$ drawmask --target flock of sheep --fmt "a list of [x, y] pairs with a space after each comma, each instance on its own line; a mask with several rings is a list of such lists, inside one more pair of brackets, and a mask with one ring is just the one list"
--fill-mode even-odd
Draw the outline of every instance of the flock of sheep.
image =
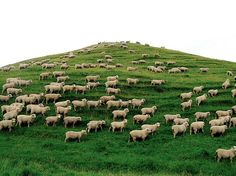
[[[52, 77], [57, 81], [44, 86], [45, 93], [26, 94], [22, 95], [23, 92], [21, 88], [31, 86], [33, 80], [24, 80], [20, 78], [8, 78], [2, 88], [2, 92], [8, 95], [0, 95], [0, 101], [7, 103], [13, 97], [15, 97], [15, 102], [9, 105], [3, 105], [1, 108], [3, 115], [3, 120], [0, 121], [0, 130], [7, 127], [10, 132], [15, 124], [20, 127], [25, 123], [29, 128], [39, 113], [44, 117], [51, 108], [43, 104], [47, 104], [52, 101], [55, 106], [55, 116], [46, 116], [45, 121], [46, 126], [52, 125], [55, 126], [62, 118], [66, 129], [70, 125], [74, 126], [83, 119], [78, 116], [68, 116], [69, 111], [77, 111], [83, 108], [98, 108], [101, 106], [106, 106], [108, 110], [112, 108], [116, 109], [112, 111], [113, 121], [110, 125], [109, 130], [115, 132], [116, 129], [123, 133], [128, 121], [127, 116], [129, 112], [129, 108], [140, 109], [140, 113], [133, 116], [133, 123], [141, 124], [141, 129], [133, 130], [129, 132], [129, 142], [139, 140], [137, 139], [145, 140], [149, 134], [154, 134], [160, 127], [160, 121], [153, 124], [143, 124], [146, 121], [154, 115], [158, 107], [156, 104], [151, 107], [142, 107], [145, 103], [145, 99], [140, 99], [134, 98], [130, 100], [117, 100], [115, 95], [123, 91], [118, 87], [119, 83], [119, 75], [106, 77], [105, 89], [106, 95], [102, 96], [99, 100], [89, 100], [85, 99], [69, 101], [71, 100], [59, 101], [67, 92], [72, 92], [84, 94], [85, 92], [96, 88], [101, 85], [97, 80], [101, 79], [99, 75], [89, 75], [85, 77], [86, 85], [68, 85], [64, 84], [71, 78], [63, 71], [54, 71], [52, 72], [44, 72], [39, 75], [39, 80], [45, 80]], [[211, 112], [196, 112], [194, 115], [196, 121], [191, 123], [188, 118], [181, 118], [181, 114], [166, 114], [164, 117], [166, 123], [173, 123], [171, 128], [174, 138], [179, 134], [184, 134], [189, 126], [190, 135], [199, 132], [204, 132], [204, 126]], [[220, 110], [216, 111], [216, 119], [208, 121], [212, 138], [217, 134], [223, 135], [229, 126], [236, 126], [236, 118], [231, 115], [236, 112], [236, 106], [233, 106], [231, 110]], [[65, 143], [70, 139], [76, 139], [79, 143], [81, 138], [92, 130], [97, 131], [102, 129], [106, 122], [105, 120], [92, 120], [87, 125], [86, 129], [79, 131], [67, 131], [65, 134]], [[123, 67], [123, 64], [109, 65], [115, 59], [110, 55], [105, 55], [103, 59], [98, 59], [96, 64], [76, 64], [75, 69], [93, 68], [97, 67], [111, 69], [118, 67]], [[184, 111], [191, 108], [193, 102], [192, 95], [202, 93], [204, 86], [199, 86], [194, 88], [189, 92], [180, 93], [180, 97], [182, 101], [180, 105], [183, 112]], [[153, 72], [165, 72], [168, 66], [176, 65], [175, 61], [162, 62], [156, 61], [153, 66], [148, 66], [147, 69]], [[229, 158], [231, 162], [236, 153], [236, 145], [229, 150], [221, 149], [216, 150], [216, 156], [218, 161], [222, 158]], [[210, 89], [208, 93], [198, 96], [195, 100], [198, 107], [209, 97], [213, 97], [218, 95], [218, 90]], [[32, 65], [39, 65], [44, 69], [53, 69], [59, 63], [49, 63], [49, 59], [32, 63]], [[173, 67], [168, 70], [168, 73], [174, 73], [187, 72], [189, 68], [183, 67]], [[132, 61], [131, 64], [140, 64], [147, 63], [145, 59], [149, 57], [149, 54], [142, 54], [142, 60]], [[150, 84], [154, 86], [159, 86], [167, 82], [164, 80], [150, 80]], [[127, 78], [127, 85], [133, 85], [138, 84], [139, 79], [135, 78]], [[227, 89], [230, 85], [230, 81], [228, 78], [222, 85], [222, 89]], [[19, 69], [27, 69], [31, 64], [19, 64]], [[59, 67], [64, 70], [70, 67], [65, 61]], [[63, 57], [67, 58], [75, 58], [74, 52], [71, 52]], [[129, 66], [126, 71], [136, 71], [138, 67]], [[15, 68], [11, 66], [2, 68], [3, 71], [9, 71]], [[208, 68], [200, 68], [199, 71], [206, 74], [209, 70]], [[128, 49], [127, 43], [121, 43], [120, 46], [123, 49]], [[236, 97], [236, 89], [232, 89], [232, 96]], [[227, 75], [233, 76], [232, 71], [227, 71]], [[129, 50], [128, 53], [135, 53], [135, 50]], [[82, 52], [92, 52], [89, 50], [83, 50]], [[21, 114], [25, 108], [25, 115]], [[154, 57], [160, 57], [157, 53]], [[108, 46], [113, 47], [114, 43]]]

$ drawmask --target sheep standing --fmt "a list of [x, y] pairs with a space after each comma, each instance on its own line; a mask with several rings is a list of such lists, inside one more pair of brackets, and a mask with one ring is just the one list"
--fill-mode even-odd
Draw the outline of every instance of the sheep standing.
[[192, 100], [189, 100], [189, 101], [181, 103], [182, 111], [185, 111], [186, 107], [187, 108], [191, 109], [192, 104]]
[[105, 90], [107, 94], [117, 94], [121, 92], [122, 91], [118, 88], [119, 89], [113, 88], [106, 88]]
[[82, 118], [80, 117], [70, 116], [66, 116], [68, 117], [64, 117], [64, 125], [66, 129], [68, 125], [68, 124], [72, 124], [74, 129], [74, 125], [82, 120]]
[[128, 142], [131, 142], [131, 140], [135, 142], [137, 139], [142, 139], [143, 142], [146, 138], [151, 132], [152, 131], [148, 128], [140, 130], [133, 130], [128, 134], [130, 135], [129, 138]]
[[210, 129], [211, 136], [214, 137], [215, 134], [221, 134], [222, 137], [225, 132], [227, 128], [227, 126], [225, 125], [221, 125], [223, 126], [212, 126]]
[[185, 123], [185, 122], [189, 123], [189, 119], [187, 118], [175, 118], [173, 121], [175, 125], [181, 125]]
[[87, 106], [89, 110], [91, 107], [95, 108], [99, 108], [97, 107], [101, 106], [101, 100], [96, 100], [98, 101], [87, 101]]
[[115, 98], [115, 96], [113, 95], [111, 96], [104, 96], [100, 97], [100, 99], [102, 103], [102, 104], [106, 104], [109, 100], [114, 100]]
[[44, 107], [37, 106], [33, 107], [31, 109], [31, 114], [40, 114], [44, 116], [45, 116], [45, 113], [50, 110], [50, 107], [48, 106]]
[[230, 85], [230, 80], [228, 78], [222, 85], [223, 90], [224, 89], [227, 89]]
[[108, 109], [110, 109], [112, 107], [116, 107], [117, 108], [121, 107], [121, 104], [122, 100], [114, 101], [116, 100], [110, 100], [106, 102], [107, 108]]
[[95, 131], [96, 133], [98, 129], [101, 129], [102, 131], [102, 126], [106, 124], [107, 123], [103, 120], [92, 120], [94, 121], [90, 121], [87, 125], [86, 131], [89, 133], [93, 128]]
[[163, 80], [151, 80], [151, 85], [160, 85], [165, 83], [167, 81]]
[[217, 111], [216, 112], [216, 118], [218, 118], [222, 116], [232, 116], [233, 111], [231, 110], [222, 111], [224, 110], [219, 110]]
[[133, 124], [138, 123], [143, 123], [144, 122], [151, 117], [149, 114], [143, 115], [138, 114], [138, 115], [133, 116]]
[[133, 85], [138, 83], [139, 81], [139, 79], [127, 78], [127, 81], [128, 85]]
[[115, 110], [112, 112], [113, 116], [113, 120], [114, 120], [118, 117], [122, 117], [124, 120], [126, 118], [127, 114], [129, 111], [129, 110], [130, 109], [126, 108], [123, 110]]
[[0, 95], [0, 102], [8, 102], [12, 96], [11, 94], [7, 94], [9, 95], [4, 96], [6, 95]]
[[87, 134], [88, 133], [84, 130], [77, 132], [73, 131], [69, 131], [65, 133], [65, 142], [66, 142], [70, 139], [77, 139], [79, 143], [81, 138], [81, 137]]
[[131, 103], [133, 107], [134, 108], [138, 107], [138, 109], [144, 104], [145, 100], [146, 99], [133, 99], [132, 98]]
[[205, 123], [201, 121], [197, 122], [195, 122], [191, 123], [190, 128], [190, 135], [191, 135], [193, 131], [195, 135], [198, 131], [202, 130], [200, 131], [204, 132], [204, 128], [203, 130]]
[[210, 71], [209, 70], [209, 68], [200, 68], [199, 71], [203, 73], [206, 72]]
[[221, 159], [225, 159], [229, 158], [231, 163], [232, 163], [233, 159], [236, 155], [236, 146], [233, 146], [232, 148], [228, 150], [224, 149], [217, 149], [216, 152], [216, 157], [218, 163]]
[[141, 111], [143, 115], [147, 114], [154, 115], [155, 111], [157, 110], [157, 106], [154, 106], [150, 108], [142, 108]]
[[48, 103], [48, 101], [52, 100], [55, 104], [57, 100], [61, 97], [63, 97], [59, 94], [46, 94], [44, 95], [46, 102], [47, 105]]
[[205, 86], [197, 86], [199, 87], [194, 87], [193, 89], [193, 93], [197, 94], [202, 92], [204, 87]]
[[205, 94], [202, 95], [197, 97], [196, 96], [196, 101], [198, 106], [204, 101], [207, 99], [207, 95]]
[[180, 118], [181, 118], [181, 115], [179, 114], [174, 114], [176, 115], [171, 114], [168, 114], [164, 115], [164, 116], [166, 124], [169, 122], [173, 122], [175, 120], [173, 119]]
[[34, 123], [33, 122], [36, 117], [36, 115], [34, 114], [30, 114], [32, 115], [18, 115], [17, 118], [17, 126], [18, 124], [20, 128], [22, 123], [27, 123], [28, 127], [30, 126], [30, 123]]
[[71, 106], [66, 107], [62, 107], [58, 106], [60, 107], [56, 107], [56, 113], [59, 114], [63, 114], [64, 116], [65, 117], [69, 112], [72, 108], [71, 107]]
[[56, 126], [56, 123], [60, 120], [61, 116], [62, 115], [58, 115], [56, 116], [50, 116], [45, 119], [46, 126], [50, 125], [48, 124], [53, 124], [53, 126]]
[[172, 129], [173, 137], [175, 138], [178, 133], [180, 133], [184, 134], [186, 130], [189, 125], [188, 122], [186, 122], [181, 125], [173, 125], [171, 129]]
[[110, 132], [112, 130], [114, 133], [116, 129], [120, 129], [120, 132], [122, 132], [126, 126], [127, 122], [127, 119], [122, 120], [124, 121], [118, 122], [112, 122], [110, 127], [109, 130]]
[[192, 92], [187, 92], [189, 93], [182, 93], [180, 94], [180, 98], [183, 100], [190, 99], [192, 96]]
[[197, 112], [193, 115], [195, 116], [195, 120], [198, 121], [200, 119], [206, 119], [210, 116], [210, 112]]
[[233, 125], [234, 128], [236, 125], [236, 117], [234, 117], [230, 119], [230, 122], [229, 127], [231, 127]]
[[13, 127], [15, 123], [15, 119], [10, 119], [12, 120], [1, 120], [0, 123], [0, 130], [2, 130], [4, 128], [8, 128], [9, 132], [11, 132], [12, 128]]
[[213, 90], [215, 89], [210, 89], [208, 92], [209, 96], [212, 97], [216, 96], [218, 94], [218, 90], [217, 89]]
[[81, 108], [85, 108], [87, 105], [87, 99], [82, 99], [81, 101], [77, 100], [72, 101], [73, 107], [74, 105], [74, 110], [77, 111], [78, 106], [81, 110]]
[[152, 135], [155, 133], [160, 126], [160, 123], [158, 122], [154, 124], [145, 124], [141, 126], [142, 131], [144, 129], [149, 129], [151, 131]]

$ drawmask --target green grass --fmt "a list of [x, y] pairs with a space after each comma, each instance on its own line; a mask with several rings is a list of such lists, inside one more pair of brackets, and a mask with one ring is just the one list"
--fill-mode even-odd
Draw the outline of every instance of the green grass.
[[[80, 115], [83, 121], [74, 128], [64, 129], [62, 120], [56, 127], [45, 127], [43, 117], [39, 115], [31, 127], [15, 127], [11, 133], [6, 130], [0, 131], [0, 171], [1, 175], [91, 175], [214, 175], [236, 175], [236, 161], [232, 165], [228, 160], [217, 163], [214, 157], [216, 148], [229, 148], [236, 143], [236, 128], [230, 128], [223, 137], [212, 138], [209, 133], [209, 127], [207, 123], [204, 133], [190, 136], [189, 131], [183, 136], [178, 136], [174, 140], [171, 131], [171, 124], [164, 124], [163, 115], [169, 113], [180, 113], [183, 117], [187, 117], [194, 121], [193, 114], [197, 111], [210, 111], [211, 115], [209, 119], [213, 119], [215, 111], [220, 109], [225, 110], [236, 104], [230, 92], [233, 87], [233, 77], [226, 76], [226, 70], [236, 71], [236, 63], [211, 59], [176, 51], [145, 46], [131, 43], [128, 47], [135, 50], [136, 54], [131, 54], [117, 46], [111, 48], [100, 45], [89, 54], [77, 54], [75, 58], [67, 60], [71, 68], [65, 72], [72, 78], [66, 84], [75, 84], [85, 85], [84, 76], [99, 74], [101, 86], [94, 90], [90, 90], [84, 95], [72, 93], [67, 93], [59, 100], [70, 100], [86, 98], [90, 100], [96, 100], [104, 94], [106, 76], [119, 75], [119, 87], [122, 91], [116, 98], [126, 100], [134, 98], [143, 98], [147, 100], [144, 106], [149, 107], [155, 105], [160, 106], [155, 114], [147, 123], [161, 122], [161, 126], [158, 133], [147, 138], [145, 142], [128, 143], [129, 130], [139, 129], [141, 125], [132, 125], [132, 116], [141, 112], [137, 109], [131, 109], [128, 115], [128, 124], [124, 133], [108, 133], [108, 127], [112, 121], [111, 110], [106, 110], [105, 106], [92, 110], [83, 109], [76, 112], [72, 111], [69, 115]], [[46, 71], [37, 66], [32, 66], [29, 68], [21, 71], [17, 69], [6, 73], [1, 71], [0, 85], [5, 83], [6, 78], [13, 77], [19, 77], [33, 80], [32, 86], [23, 89], [23, 94], [44, 92], [43, 86], [56, 80], [52, 78], [42, 81], [38, 80], [39, 73]], [[209, 99], [197, 108], [195, 101], [196, 94], [192, 97], [194, 104], [192, 109], [185, 112], [180, 111], [180, 102], [178, 95], [183, 92], [190, 92], [194, 86], [205, 85], [204, 94], [210, 89], [219, 89], [219, 96]], [[90, 119], [105, 119], [107, 124], [104, 130], [97, 133], [92, 132], [82, 139], [80, 143], [72, 142], [64, 143], [64, 133], [69, 130], [83, 130]], [[102, 51], [112, 55], [115, 63], [122, 63], [125, 67], [112, 70], [107, 70], [98, 68], [90, 69], [75, 70], [73, 66], [78, 63], [96, 63], [96, 59], [103, 58]], [[176, 66], [185, 66], [189, 68], [189, 72], [180, 74], [154, 73], [147, 71], [146, 67], [154, 64], [155, 60], [164, 61], [172, 60], [177, 62]], [[147, 53], [151, 55], [143, 65], [135, 65], [139, 71], [127, 72], [126, 67], [131, 65], [131, 60], [140, 60], [143, 53]], [[60, 61], [61, 54], [28, 60], [28, 62], [45, 59], [51, 59], [51, 61]], [[165, 79], [167, 83], [159, 87], [150, 86], [151, 79]], [[128, 77], [141, 79], [139, 83], [132, 87], [127, 85], [126, 81]], [[221, 84], [228, 78], [232, 81], [231, 88], [222, 91]], [[199, 73], [199, 67], [210, 67], [209, 73], [205, 74]], [[51, 103], [52, 110], [46, 115], [55, 115], [55, 110]], [[153, 57], [156, 52], [160, 53], [161, 58], [157, 59]], [[50, 71], [61, 69], [58, 67]], [[13, 103], [13, 99], [8, 103]]]

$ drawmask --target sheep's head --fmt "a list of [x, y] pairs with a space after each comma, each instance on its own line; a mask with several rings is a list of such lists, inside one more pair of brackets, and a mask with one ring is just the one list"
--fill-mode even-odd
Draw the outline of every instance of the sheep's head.
[[106, 123], [103, 119], [101, 122], [102, 125], [105, 125]]
[[68, 106], [67, 109], [70, 110], [73, 108], [70, 106]]
[[12, 94], [9, 94], [8, 97], [12, 97]]
[[151, 107], [155, 110], [157, 109], [157, 106], [155, 106]]
[[210, 116], [210, 112], [207, 112], [207, 115]]
[[176, 114], [177, 118], [181, 118], [181, 115], [180, 114]]
[[32, 114], [31, 116], [32, 118], [36, 118], [36, 114]]
[[130, 109], [126, 108], [123, 110], [127, 113], [130, 111], [128, 110]]
[[148, 114], [147, 113], [147, 118], [151, 118], [152, 117]]
[[156, 125], [154, 126], [160, 127], [160, 123], [158, 122], [154, 124]]
[[125, 119], [122, 121], [126, 124], [128, 122], [127, 119]]
[[16, 119], [14, 117], [12, 120], [13, 125], [16, 121]]
[[58, 113], [57, 118], [60, 119], [61, 117], [60, 113], [59, 115]]
[[83, 119], [80, 117], [78, 117], [78, 121], [81, 121]]
[[49, 112], [50, 108], [49, 105], [48, 107], [47, 105], [46, 110], [48, 110]]
[[69, 100], [66, 101], [68, 105], [69, 104], [72, 102]]
[[115, 99], [115, 96], [113, 95], [112, 94], [111, 99]]
[[189, 123], [188, 122], [184, 122], [184, 126], [187, 127], [189, 126]]

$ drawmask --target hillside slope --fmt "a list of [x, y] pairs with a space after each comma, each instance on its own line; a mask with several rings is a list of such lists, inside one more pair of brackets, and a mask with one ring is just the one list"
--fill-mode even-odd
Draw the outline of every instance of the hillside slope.
[[[158, 110], [152, 118], [148, 119], [147, 123], [161, 122], [161, 126], [157, 134], [151, 135], [143, 142], [134, 142], [128, 143], [129, 131], [140, 128], [140, 124], [133, 125], [132, 116], [140, 113], [140, 109], [130, 109], [127, 117], [128, 123], [124, 133], [117, 132], [113, 133], [107, 131], [112, 119], [112, 110], [107, 110], [105, 106], [90, 110], [84, 109], [77, 111], [72, 111], [68, 114], [82, 117], [82, 122], [77, 124], [75, 128], [70, 127], [65, 130], [62, 119], [55, 127], [45, 127], [45, 118], [38, 114], [34, 123], [28, 129], [25, 125], [21, 128], [15, 126], [10, 134], [7, 130], [0, 131], [0, 172], [4, 175], [101, 175], [118, 174], [141, 175], [150, 174], [171, 175], [175, 174], [190, 175], [236, 175], [236, 163], [230, 164], [228, 160], [218, 163], [214, 160], [215, 150], [219, 148], [229, 148], [235, 145], [236, 139], [236, 128], [230, 128], [223, 137], [210, 137], [208, 121], [215, 118], [215, 110], [227, 110], [236, 104], [235, 100], [231, 95], [234, 79], [226, 75], [226, 70], [231, 70], [236, 73], [236, 63], [216, 60], [189, 54], [177, 51], [131, 43], [127, 43], [128, 49], [122, 49], [118, 42], [112, 47], [104, 43], [88, 47], [91, 52], [78, 53], [74, 50], [75, 58], [63, 59], [63, 54], [54, 55], [28, 60], [23, 63], [31, 63], [47, 59], [51, 62], [60, 62], [65, 59], [70, 68], [64, 72], [71, 78], [65, 84], [85, 85], [85, 75], [100, 75], [99, 81], [101, 85], [97, 89], [89, 90], [85, 94], [65, 93], [60, 100], [72, 100], [85, 98], [89, 100], [97, 100], [105, 94], [106, 76], [119, 75], [119, 81], [118, 87], [122, 90], [120, 94], [116, 95], [116, 99], [128, 100], [134, 98], [146, 99], [144, 107], [158, 106]], [[180, 113], [182, 117], [190, 118], [190, 122], [195, 121], [193, 114], [198, 111], [209, 111], [211, 114], [202, 133], [195, 135], [189, 135], [189, 128], [184, 136], [178, 136], [174, 140], [171, 131], [171, 123], [165, 124], [163, 115]], [[6, 72], [1, 72], [0, 85], [4, 84], [7, 78], [14, 77], [19, 77], [26, 80], [31, 79], [33, 82], [31, 86], [22, 88], [24, 94], [44, 92], [44, 86], [57, 80], [53, 78], [39, 81], [39, 74], [48, 71], [60, 70], [59, 66], [53, 69], [44, 70], [39, 66], [33, 65], [24, 70], [18, 70], [18, 62], [13, 70]], [[180, 93], [192, 91], [193, 86], [205, 86], [202, 94], [211, 89], [219, 89], [219, 95], [208, 99], [198, 107], [195, 101], [196, 95], [192, 96], [193, 104], [192, 109], [182, 112], [180, 106], [181, 101], [179, 97]], [[80, 143], [72, 142], [64, 143], [64, 132], [71, 130], [81, 130], [86, 128], [86, 124], [92, 119], [101, 119], [106, 120], [106, 126], [103, 130], [96, 133], [92, 132], [83, 138]], [[80, 63], [96, 63], [97, 59], [103, 59], [105, 54], [113, 55], [113, 64], [122, 63], [123, 67], [107, 70], [102, 68], [74, 69], [74, 65]], [[169, 74], [166, 70], [162, 73], [154, 73], [147, 70], [147, 66], [154, 65], [154, 61], [176, 61], [176, 65], [167, 66], [167, 68], [178, 67], [188, 67], [189, 71], [185, 73]], [[130, 61], [142, 59], [144, 53], [150, 54], [145, 64], [132, 65]], [[167, 82], [160, 86], [150, 86], [151, 79], [163, 79]], [[129, 86], [126, 82], [126, 78], [136, 78], [140, 80], [137, 85]], [[223, 90], [220, 85], [228, 78], [232, 81], [230, 88]], [[51, 110], [45, 116], [55, 115], [54, 103], [50, 103]], [[199, 67], [209, 67], [209, 73], [199, 73]], [[137, 71], [127, 72], [127, 66], [138, 67]], [[15, 98], [12, 98], [9, 103], [1, 103], [1, 105], [13, 103]], [[128, 53], [129, 48], [136, 51], [132, 54]], [[158, 52], [161, 58], [153, 57]], [[24, 110], [21, 114], [25, 114]]]

